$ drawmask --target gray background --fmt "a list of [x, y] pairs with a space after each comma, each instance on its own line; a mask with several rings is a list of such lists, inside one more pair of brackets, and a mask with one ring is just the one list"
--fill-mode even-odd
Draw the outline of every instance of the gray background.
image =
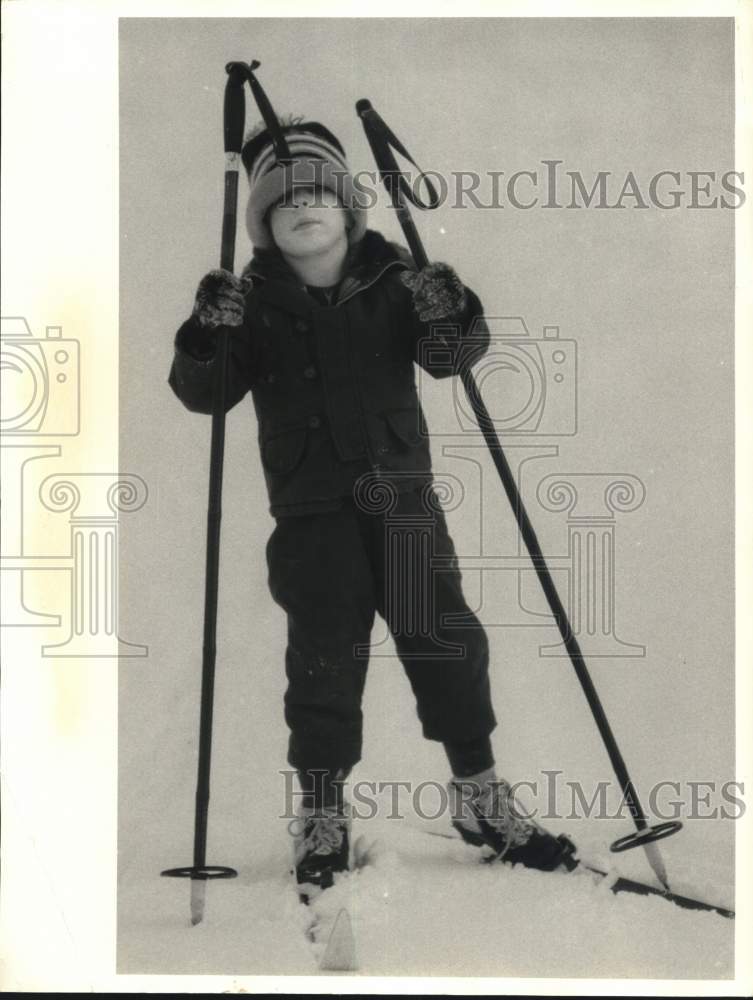
[[[120, 636], [149, 645], [149, 658], [120, 662], [119, 851], [122, 885], [190, 859], [200, 672], [209, 419], [185, 411], [166, 384], [174, 331], [190, 310], [197, 280], [218, 262], [222, 199], [222, 99], [227, 59], [261, 60], [259, 77], [278, 112], [296, 111], [328, 125], [346, 146], [352, 170], [374, 169], [353, 105], [368, 96], [422, 166], [440, 171], [541, 169], [540, 160], [553, 157], [590, 179], [598, 170], [633, 171], [644, 186], [657, 170], [733, 170], [733, 22], [728, 19], [376, 19], [123, 19], [120, 28], [120, 469], [144, 477], [150, 490], [147, 506], [120, 525]], [[534, 491], [539, 477], [554, 472], [629, 473], [643, 480], [647, 497], [640, 509], [617, 520], [617, 633], [647, 648], [643, 659], [594, 659], [591, 670], [640, 789], [657, 781], [734, 778], [733, 487], [734, 212], [721, 210], [451, 210], [416, 215], [430, 258], [450, 261], [480, 296], [488, 315], [522, 315], [535, 336], [549, 323], [578, 344], [578, 434], [558, 440], [559, 456], [537, 462], [524, 493], [545, 554], [566, 551], [565, 520], [538, 507]], [[253, 853], [247, 834], [260, 812], [277, 810], [287, 737], [282, 717], [284, 617], [267, 593], [264, 545], [272, 527], [257, 451], [254, 412], [249, 398], [229, 414], [227, 429], [212, 810], [212, 855], [223, 864]], [[554, 627], [491, 629], [494, 697], [500, 724], [493, 741], [502, 774], [534, 778], [540, 768], [561, 768], [569, 778], [611, 778], [608, 763], [567, 660], [539, 658], [538, 645], [557, 640]], [[366, 688], [363, 775], [446, 779], [442, 748], [422, 740], [407, 682], [394, 658], [374, 658]], [[464, 463], [441, 455], [439, 440], [432, 445], [437, 468], [465, 478], [468, 496], [448, 518], [460, 555], [478, 552], [479, 517], [484, 520], [486, 553], [516, 552], [515, 522], [484, 458], [484, 494]], [[710, 836], [710, 824], [693, 823], [665, 849], [669, 865]], [[430, 428], [452, 402], [447, 382], [432, 385], [425, 401]], [[731, 872], [732, 823], [714, 826], [714, 850]], [[491, 614], [514, 619], [515, 591], [505, 580]], [[369, 222], [395, 240], [400, 234], [387, 209], [379, 208]], [[527, 605], [544, 609], [533, 580], [525, 584]], [[236, 270], [251, 253], [240, 224]], [[478, 601], [478, 579], [466, 574], [468, 597]]]

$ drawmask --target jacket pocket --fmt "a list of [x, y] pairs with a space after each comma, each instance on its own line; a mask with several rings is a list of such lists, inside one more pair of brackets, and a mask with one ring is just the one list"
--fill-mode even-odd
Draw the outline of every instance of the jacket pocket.
[[389, 426], [398, 439], [405, 445], [412, 447], [419, 445], [426, 439], [426, 427], [421, 413], [415, 408], [405, 408], [385, 412], [385, 417]]
[[304, 453], [307, 436], [307, 428], [304, 424], [277, 431], [264, 435], [262, 439], [261, 456], [264, 467], [271, 473], [280, 475], [292, 473], [299, 465]]

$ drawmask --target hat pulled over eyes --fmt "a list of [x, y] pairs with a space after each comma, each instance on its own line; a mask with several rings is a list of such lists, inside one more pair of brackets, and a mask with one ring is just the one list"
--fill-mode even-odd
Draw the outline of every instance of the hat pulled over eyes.
[[321, 124], [314, 122], [303, 122], [281, 127], [291, 155], [291, 162], [282, 165], [277, 163], [271, 134], [265, 129], [247, 139], [242, 151], [242, 160], [248, 176], [250, 191], [246, 209], [246, 228], [255, 247], [268, 248], [273, 242], [266, 218], [268, 211], [285, 197], [294, 187], [303, 185], [326, 188], [334, 192], [344, 207], [350, 212], [353, 223], [348, 233], [350, 243], [358, 242], [363, 236], [367, 225], [366, 212], [355, 189], [343, 147], [334, 135]]

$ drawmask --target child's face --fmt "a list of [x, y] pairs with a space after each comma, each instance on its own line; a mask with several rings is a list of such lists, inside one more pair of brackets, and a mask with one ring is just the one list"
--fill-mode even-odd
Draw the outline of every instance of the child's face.
[[326, 252], [342, 239], [346, 232], [346, 213], [336, 194], [328, 189], [309, 186], [296, 186], [283, 200], [272, 208], [269, 218], [269, 225], [275, 243], [284, 254], [297, 257], [314, 255]]

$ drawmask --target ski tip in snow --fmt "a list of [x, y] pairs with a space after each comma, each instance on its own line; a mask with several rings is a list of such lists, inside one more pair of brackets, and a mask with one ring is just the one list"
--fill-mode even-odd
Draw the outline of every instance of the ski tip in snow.
[[357, 970], [357, 964], [355, 948], [355, 942], [350, 915], [346, 909], [342, 908], [339, 912], [336, 919], [319, 966], [320, 970], [325, 971], [347, 972]]

